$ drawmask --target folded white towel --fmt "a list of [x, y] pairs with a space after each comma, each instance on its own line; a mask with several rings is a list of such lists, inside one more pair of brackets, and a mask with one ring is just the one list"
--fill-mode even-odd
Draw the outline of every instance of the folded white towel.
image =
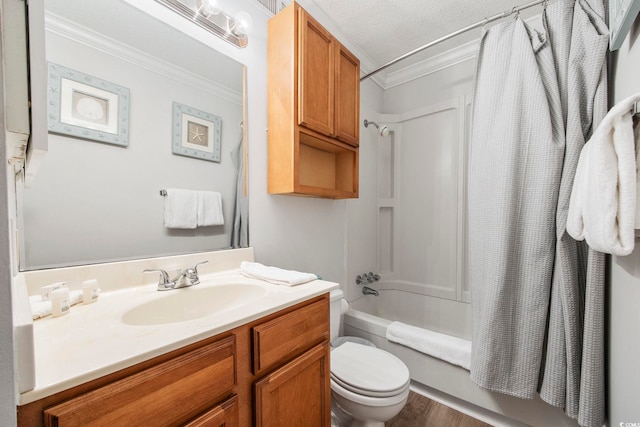
[[401, 322], [394, 321], [388, 327], [386, 333], [386, 338], [390, 341], [400, 344], [455, 365], [460, 366], [467, 370], [470, 370], [471, 348], [471, 341], [405, 324]]
[[637, 169], [635, 148], [636, 138], [633, 127], [632, 108], [634, 103], [640, 100], [640, 94], [636, 94], [616, 104], [607, 114], [581, 152], [574, 180], [567, 219], [567, 231], [575, 240], [585, 240], [590, 247], [597, 251], [622, 256], [630, 254], [634, 247], [637, 200]]
[[241, 273], [248, 277], [255, 278], [267, 281], [271, 283], [282, 285], [291, 286], [297, 285], [309, 282], [318, 279], [317, 275], [309, 273], [305, 273], [291, 270], [285, 270], [280, 268], [268, 266], [259, 263], [243, 261], [241, 264]]
[[[52, 310], [52, 302], [43, 300], [41, 295], [35, 295], [29, 297], [29, 301], [33, 319], [43, 318], [51, 314]], [[69, 304], [72, 305], [82, 302], [83, 298], [83, 292], [80, 290], [76, 290], [74, 291], [70, 291], [69, 296]]]
[[197, 191], [197, 226], [203, 226], [222, 225], [224, 224], [224, 220], [222, 208], [222, 198], [220, 192], [206, 191]]
[[198, 199], [196, 191], [177, 189], [167, 189], [164, 199], [164, 226], [168, 228], [193, 229], [197, 227], [197, 203]]

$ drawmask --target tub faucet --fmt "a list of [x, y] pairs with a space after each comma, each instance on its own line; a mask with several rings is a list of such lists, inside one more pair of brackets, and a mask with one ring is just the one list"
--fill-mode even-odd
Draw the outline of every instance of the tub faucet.
[[147, 269], [143, 270], [144, 273], [153, 272], [159, 272], [160, 274], [157, 290], [162, 291], [176, 289], [196, 285], [200, 283], [197, 268], [200, 265], [208, 262], [209, 261], [204, 261], [194, 265], [194, 266], [185, 270], [179, 270], [174, 278], [170, 279], [168, 274], [165, 270], [159, 269]]
[[362, 290], [363, 294], [368, 295], [380, 296], [378, 291], [367, 286], [363, 286]]

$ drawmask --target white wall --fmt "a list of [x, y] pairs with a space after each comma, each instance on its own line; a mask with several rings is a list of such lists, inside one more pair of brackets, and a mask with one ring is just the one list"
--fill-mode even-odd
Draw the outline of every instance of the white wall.
[[378, 199], [378, 145], [388, 143], [388, 139], [379, 137], [374, 127], [364, 128], [363, 119], [378, 121], [378, 112], [382, 110], [382, 89], [370, 79], [361, 82], [360, 135], [359, 183], [359, 198], [347, 201], [346, 258], [346, 280], [343, 284], [346, 296], [349, 301], [362, 297], [361, 287], [355, 284], [355, 277], [366, 272], [379, 272], [377, 262], [378, 226], [377, 221]]
[[[640, 314], [640, 248], [636, 247], [632, 254], [626, 257], [612, 257], [610, 264], [610, 278], [608, 286], [608, 370], [609, 418], [611, 426], [618, 426], [624, 423], [640, 423], [640, 407], [637, 400], [640, 395]], [[619, 50], [612, 57], [610, 96], [613, 104], [629, 96], [640, 92], [640, 80], [638, 70], [640, 70], [640, 19], [636, 19], [630, 35]], [[640, 242], [636, 238], [636, 246]]]

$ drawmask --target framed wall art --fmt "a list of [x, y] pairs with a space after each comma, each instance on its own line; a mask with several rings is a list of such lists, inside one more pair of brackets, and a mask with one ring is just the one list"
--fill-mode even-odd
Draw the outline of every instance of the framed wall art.
[[609, 0], [609, 16], [610, 38], [610, 50], [615, 51], [621, 47], [636, 17], [640, 11], [640, 0]]
[[49, 132], [67, 135], [90, 140], [123, 146], [128, 146], [129, 96], [129, 89], [118, 85], [60, 65], [48, 62], [48, 128]]
[[220, 154], [221, 148], [221, 117], [175, 102], [173, 104], [173, 114], [172, 127], [173, 131], [172, 142], [172, 152], [177, 155], [186, 156], [220, 163], [221, 158]]

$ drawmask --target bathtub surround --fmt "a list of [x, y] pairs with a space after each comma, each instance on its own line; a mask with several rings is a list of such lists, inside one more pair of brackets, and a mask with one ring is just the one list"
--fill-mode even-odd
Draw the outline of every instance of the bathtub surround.
[[479, 55], [475, 91], [469, 177], [469, 249], [473, 315], [471, 379], [483, 388], [530, 400], [539, 393], [543, 400], [562, 409], [582, 426], [600, 426], [605, 422], [604, 367], [604, 256], [573, 240], [566, 232], [567, 210], [579, 153], [593, 128], [603, 119], [607, 104], [606, 55], [608, 35], [602, 0], [551, 3], [542, 14], [542, 24], [535, 29], [518, 19], [491, 28], [484, 34]]

